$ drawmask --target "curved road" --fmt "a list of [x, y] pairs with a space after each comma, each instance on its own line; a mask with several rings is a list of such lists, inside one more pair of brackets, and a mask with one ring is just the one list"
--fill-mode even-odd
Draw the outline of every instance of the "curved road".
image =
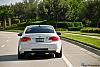
[[18, 60], [17, 55], [17, 47], [19, 36], [18, 38], [17, 33], [9, 32], [4, 32], [0, 31], [0, 67], [100, 67], [100, 56], [96, 55], [95, 54], [84, 49], [73, 44], [62, 40], [63, 48], [63, 57], [61, 58], [53, 58], [53, 57], [49, 55], [45, 55], [43, 56], [41, 55], [37, 57], [37, 56], [32, 57], [28, 59]]

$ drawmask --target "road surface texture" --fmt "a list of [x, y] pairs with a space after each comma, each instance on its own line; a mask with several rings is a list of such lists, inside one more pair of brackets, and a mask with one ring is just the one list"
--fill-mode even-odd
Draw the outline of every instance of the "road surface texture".
[[19, 36], [18, 38], [17, 33], [9, 32], [2, 32], [1, 30], [0, 35], [0, 67], [100, 67], [100, 56], [96, 55], [95, 54], [88, 51], [82, 48], [68, 42], [64, 41], [62, 41], [63, 49], [63, 54], [62, 58], [55, 58], [51, 56], [53, 55], [43, 55], [35, 56], [31, 56], [31, 58], [25, 59], [20, 59], [20, 61], [17, 57], [17, 49]]

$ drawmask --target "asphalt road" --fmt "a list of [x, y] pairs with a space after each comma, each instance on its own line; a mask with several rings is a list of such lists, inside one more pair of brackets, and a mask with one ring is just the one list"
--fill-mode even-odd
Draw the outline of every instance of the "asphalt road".
[[9, 32], [0, 32], [0, 67], [100, 67], [100, 56], [96, 55], [95, 54], [84, 49], [68, 42], [64, 41], [62, 41], [63, 47], [63, 57], [61, 58], [53, 58], [52, 55], [47, 55], [33, 56], [27, 59], [19, 60], [18, 61], [17, 54], [17, 49], [19, 36], [18, 38], [17, 33]]

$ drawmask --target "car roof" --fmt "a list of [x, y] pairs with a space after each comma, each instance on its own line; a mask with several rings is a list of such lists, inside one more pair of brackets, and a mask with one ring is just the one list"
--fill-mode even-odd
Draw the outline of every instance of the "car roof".
[[30, 27], [41, 26], [52, 27], [54, 26], [51, 25], [30, 25], [26, 27]]

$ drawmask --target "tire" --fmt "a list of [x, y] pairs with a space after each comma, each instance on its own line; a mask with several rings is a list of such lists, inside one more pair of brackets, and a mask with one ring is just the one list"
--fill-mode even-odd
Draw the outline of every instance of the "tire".
[[18, 52], [18, 59], [24, 59], [24, 54], [19, 54]]
[[23, 59], [24, 57], [24, 53], [20, 54], [19, 50], [19, 46], [18, 48], [18, 59]]
[[62, 56], [62, 49], [61, 47], [60, 53], [55, 53], [55, 58], [61, 58]]

